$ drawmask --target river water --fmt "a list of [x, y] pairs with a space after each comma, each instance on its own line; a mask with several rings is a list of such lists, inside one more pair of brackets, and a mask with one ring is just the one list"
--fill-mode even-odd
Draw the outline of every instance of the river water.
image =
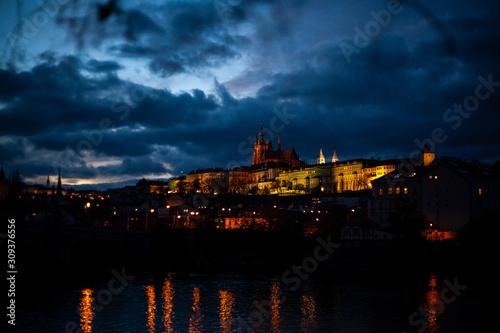
[[286, 283], [279, 278], [243, 276], [175, 274], [150, 274], [142, 277], [129, 275], [123, 268], [109, 273], [107, 278], [92, 283], [64, 284], [46, 289], [42, 284], [27, 302], [25, 298], [17, 302], [17, 332], [250, 332], [454, 332], [484, 331], [477, 325], [485, 304], [476, 304], [467, 295], [467, 289], [455, 295], [448, 290], [446, 303], [442, 302], [443, 290], [448, 287], [445, 281], [453, 282], [455, 276], [440, 276], [434, 273], [408, 274], [388, 274], [370, 277], [359, 274], [323, 279], [306, 278], [300, 280], [300, 285]]

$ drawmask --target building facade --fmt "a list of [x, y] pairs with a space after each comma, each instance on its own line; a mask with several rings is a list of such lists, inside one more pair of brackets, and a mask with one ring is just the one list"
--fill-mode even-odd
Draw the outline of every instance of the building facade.
[[260, 131], [256, 138], [254, 148], [252, 161], [252, 165], [256, 165], [268, 162], [280, 162], [288, 164], [291, 167], [297, 167], [306, 164], [300, 161], [299, 156], [295, 151], [294, 148], [281, 149], [280, 137], [278, 136], [277, 150], [273, 149], [271, 138], [269, 140], [265, 140], [262, 125], [261, 123]]
[[480, 214], [499, 209], [499, 182], [486, 167], [477, 167], [468, 162], [448, 159], [434, 160], [430, 164], [414, 167], [410, 173], [404, 174], [396, 171], [372, 182], [372, 199], [369, 206], [369, 216], [371, 220], [379, 224], [386, 224], [391, 215], [399, 216], [408, 213], [403, 210], [411, 210], [424, 219], [430, 228], [436, 230], [457, 232], [474, 217]]

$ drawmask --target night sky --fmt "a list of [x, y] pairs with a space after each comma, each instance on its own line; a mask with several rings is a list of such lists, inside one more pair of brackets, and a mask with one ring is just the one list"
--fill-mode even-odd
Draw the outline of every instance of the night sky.
[[0, 161], [8, 173], [18, 169], [26, 182], [44, 183], [49, 174], [54, 182], [57, 171], [61, 166], [64, 186], [90, 184], [94, 187], [108, 187], [99, 183], [133, 184], [142, 177], [164, 179], [199, 168], [251, 165], [253, 142], [262, 122], [267, 138], [272, 135], [274, 148], [280, 133], [282, 148], [294, 147], [300, 157], [314, 164], [320, 148], [330, 160], [335, 146], [340, 160], [359, 158], [408, 158], [424, 139], [430, 139], [437, 156], [449, 156], [493, 162], [500, 157], [500, 5], [498, 1], [352, 1], [277, 0], [265, 1], [226, 0], [206, 1], [48, 1], [41, 7], [37, 1], [6, 0], [0, 3], [0, 44]]

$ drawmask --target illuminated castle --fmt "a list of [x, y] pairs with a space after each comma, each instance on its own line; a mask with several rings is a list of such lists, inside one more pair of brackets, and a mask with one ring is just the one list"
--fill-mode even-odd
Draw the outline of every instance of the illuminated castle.
[[295, 152], [294, 148], [281, 149], [280, 137], [278, 136], [277, 150], [273, 150], [271, 138], [269, 140], [265, 140], [262, 125], [261, 123], [260, 133], [256, 138], [253, 155], [252, 165], [256, 165], [268, 162], [282, 162], [287, 164], [291, 167], [297, 167], [303, 164], [299, 159], [299, 155]]

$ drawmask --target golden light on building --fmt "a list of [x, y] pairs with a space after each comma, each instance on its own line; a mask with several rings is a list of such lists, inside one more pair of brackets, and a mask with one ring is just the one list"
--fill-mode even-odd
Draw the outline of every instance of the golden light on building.
[[83, 289], [81, 293], [80, 301], [79, 305], [80, 317], [80, 327], [82, 333], [89, 333], [92, 331], [94, 315], [93, 298], [93, 289]]
[[173, 320], [174, 316], [173, 305], [174, 289], [170, 277], [166, 277], [162, 290], [163, 302], [163, 312], [162, 321], [165, 328], [165, 332], [170, 333], [168, 332], [173, 332]]
[[148, 332], [152, 333], [155, 332], [155, 326], [156, 310], [155, 293], [154, 286], [146, 286], [145, 289], [147, 300], [147, 306], [148, 306], [146, 314], [147, 314], [147, 322]]
[[235, 299], [234, 294], [228, 291], [224, 291], [220, 290], [219, 293], [219, 299], [220, 303], [219, 312], [220, 326], [223, 333], [234, 332], [231, 328], [233, 324], [234, 320], [232, 312], [234, 304]]
[[303, 295], [301, 301], [301, 310], [302, 314], [301, 327], [304, 332], [313, 331], [315, 327], [316, 323], [316, 305], [313, 297], [309, 295]]
[[193, 297], [192, 314], [189, 320], [189, 333], [198, 333], [202, 332], [202, 326], [201, 322], [203, 318], [203, 316], [201, 312], [200, 303], [200, 289], [196, 287], [196, 288], [193, 289]]
[[274, 281], [272, 286], [271, 289], [271, 297], [270, 302], [271, 300], [271, 332], [275, 333], [279, 333], [281, 331], [280, 328], [280, 323], [282, 319], [281, 320], [280, 314], [281, 306], [281, 302], [279, 298], [280, 293], [279, 292], [279, 281]]

